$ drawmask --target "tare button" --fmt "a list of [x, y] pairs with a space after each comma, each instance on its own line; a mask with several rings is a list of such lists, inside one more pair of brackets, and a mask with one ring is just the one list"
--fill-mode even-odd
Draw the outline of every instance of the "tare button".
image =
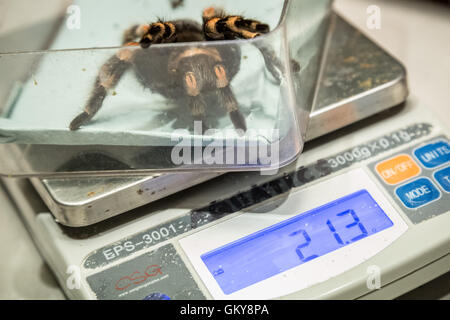
[[425, 167], [430, 169], [435, 168], [444, 164], [450, 161], [450, 144], [446, 141], [440, 141], [433, 143], [429, 144], [414, 151], [414, 154], [417, 158]]
[[450, 193], [450, 167], [448, 167], [434, 173], [434, 178], [440, 185], [445, 191]]
[[382, 177], [385, 182], [391, 185], [399, 184], [400, 183], [418, 175], [421, 173], [421, 169], [416, 163], [409, 155], [403, 154], [387, 160], [377, 164], [376, 169], [377, 173]]
[[396, 194], [406, 207], [411, 209], [415, 209], [430, 203], [440, 198], [441, 194], [440, 192], [428, 178], [421, 178], [402, 186], [396, 189]]

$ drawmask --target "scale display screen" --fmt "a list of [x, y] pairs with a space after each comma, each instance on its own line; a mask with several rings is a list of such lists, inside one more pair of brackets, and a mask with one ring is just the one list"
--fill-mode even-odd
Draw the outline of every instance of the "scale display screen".
[[392, 226], [393, 223], [372, 197], [367, 190], [362, 190], [269, 227], [200, 256], [203, 262], [213, 276], [224, 293], [228, 295], [278, 274], [370, 236]]

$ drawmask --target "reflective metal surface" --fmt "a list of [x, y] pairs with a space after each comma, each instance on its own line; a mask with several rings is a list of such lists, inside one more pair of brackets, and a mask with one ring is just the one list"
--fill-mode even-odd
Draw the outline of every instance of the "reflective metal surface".
[[408, 94], [406, 71], [402, 64], [370, 40], [362, 33], [337, 16], [331, 21], [332, 36], [329, 46], [329, 52], [323, 72], [320, 88], [318, 92], [317, 101], [311, 115], [307, 135], [308, 141], [375, 114], [405, 101]]
[[[332, 32], [329, 44], [330, 49], [323, 72], [314, 110], [311, 115], [307, 137], [308, 141], [402, 103], [408, 95], [405, 70], [401, 64], [387, 53], [342, 19], [335, 14], [332, 23]], [[67, 226], [86, 226], [109, 218], [159, 199], [215, 177], [216, 173], [199, 172], [156, 175], [141, 177], [46, 179], [33, 178], [32, 182], [58, 221]]]

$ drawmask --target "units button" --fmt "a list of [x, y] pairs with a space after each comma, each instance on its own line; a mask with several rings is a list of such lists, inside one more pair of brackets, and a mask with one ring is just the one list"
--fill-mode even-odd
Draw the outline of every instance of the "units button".
[[377, 173], [381, 176], [386, 183], [392, 185], [398, 184], [411, 178], [415, 177], [421, 173], [421, 169], [409, 155], [403, 154], [377, 164], [376, 169]]
[[439, 184], [442, 188], [444, 190], [450, 193], [450, 167], [448, 167], [434, 173], [434, 178]]
[[423, 147], [419, 148], [414, 151], [414, 154], [417, 158], [426, 168], [430, 169], [435, 168], [444, 164], [450, 161], [450, 144], [446, 141], [442, 140], [434, 143], [431, 143]]
[[440, 192], [431, 181], [430, 179], [426, 178], [420, 178], [398, 188], [397, 188], [395, 192], [398, 197], [403, 203], [406, 207], [411, 209], [415, 209], [428, 204], [440, 198], [441, 194]]

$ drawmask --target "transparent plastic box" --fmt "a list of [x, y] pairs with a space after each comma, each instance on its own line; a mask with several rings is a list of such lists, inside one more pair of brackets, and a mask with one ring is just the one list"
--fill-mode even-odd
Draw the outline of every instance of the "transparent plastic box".
[[[144, 174], [149, 172], [206, 170], [215, 171], [274, 170], [295, 160], [302, 151], [310, 111], [313, 104], [329, 22], [331, 0], [213, 1], [185, 0], [180, 6], [172, 7], [172, 1], [80, 0], [73, 1], [53, 0], [38, 1], [12, 0], [1, 3], [5, 24], [0, 27], [0, 175], [19, 176], [45, 176], [75, 174]], [[147, 50], [135, 45], [122, 47], [124, 31], [134, 25], [156, 22], [160, 16], [166, 21], [193, 20], [188, 24], [197, 28], [202, 36], [202, 12], [206, 7], [223, 8], [228, 15], [239, 14], [269, 25], [271, 31], [253, 39], [205, 41], [153, 44]], [[74, 131], [69, 128], [72, 121], [87, 109], [91, 118]], [[106, 88], [107, 97], [99, 97], [99, 82]], [[35, 16], [42, 12], [44, 17], [40, 20]], [[21, 17], [25, 21], [24, 25], [17, 24]]]

